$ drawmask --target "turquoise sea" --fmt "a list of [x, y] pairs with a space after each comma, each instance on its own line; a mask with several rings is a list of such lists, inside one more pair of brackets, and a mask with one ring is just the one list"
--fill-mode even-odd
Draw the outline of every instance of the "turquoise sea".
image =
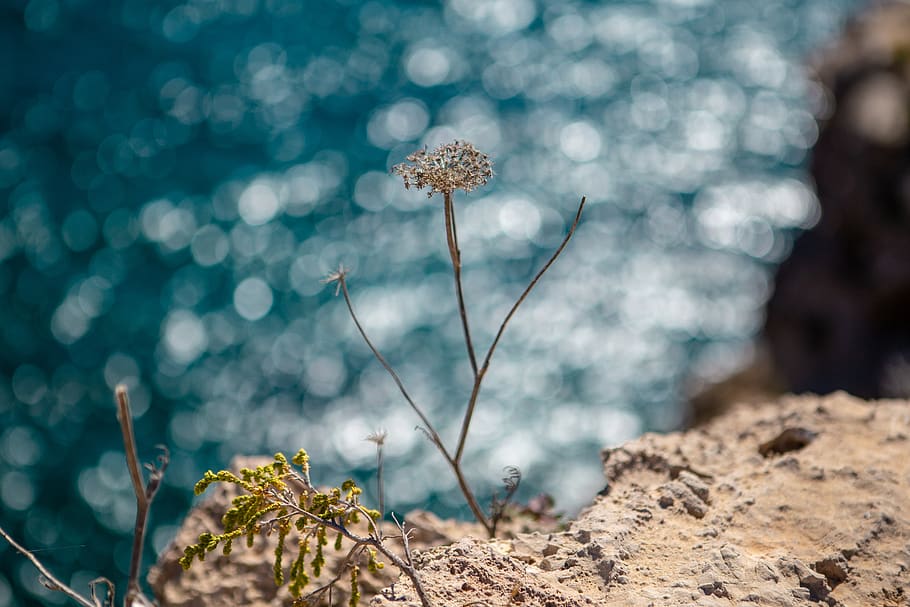
[[[853, 0], [450, 0], [439, 2], [327, 0], [6, 0], [0, 7], [0, 523], [77, 589], [104, 574], [125, 590], [134, 508], [111, 392], [120, 381], [130, 386], [142, 459], [151, 461], [160, 442], [171, 450], [171, 464], [153, 512], [146, 564], [170, 541], [203, 470], [226, 466], [233, 454], [309, 450], [316, 482], [356, 476], [374, 500], [374, 446], [365, 436], [386, 429], [386, 503], [397, 511], [424, 506], [444, 515], [466, 515], [459, 491], [392, 382], [359, 339], [342, 301], [320, 280], [343, 262], [362, 322], [446, 439], [454, 441], [471, 384], [445, 244], [441, 201], [406, 189], [388, 170], [414, 150], [462, 138], [493, 157], [497, 175], [488, 186], [456, 198], [468, 310], [478, 348], [484, 351], [512, 302], [562, 238], [582, 194], [590, 203], [574, 240], [520, 311], [498, 349], [479, 402], [464, 461], [482, 497], [495, 490], [506, 465], [523, 470], [520, 500], [547, 490], [564, 512], [576, 512], [603, 486], [597, 450], [649, 430], [670, 430], [682, 422], [685, 383], [719, 377], [748, 357], [775, 265], [786, 256], [796, 234], [818, 220], [818, 205], [803, 167], [830, 99], [807, 75], [806, 58], [838, 32], [859, 3]], [[30, 564], [0, 541], [0, 607], [64, 603], [63, 595], [45, 590]]]

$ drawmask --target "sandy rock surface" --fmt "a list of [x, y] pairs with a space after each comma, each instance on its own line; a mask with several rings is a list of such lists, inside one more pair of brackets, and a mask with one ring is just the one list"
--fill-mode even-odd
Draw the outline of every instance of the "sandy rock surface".
[[[887, 606], [910, 605], [910, 403], [903, 401], [862, 402], [840, 393], [827, 397], [789, 397], [775, 403], [738, 408], [698, 430], [666, 435], [647, 435], [603, 454], [609, 489], [562, 532], [522, 534], [511, 540], [462, 540], [449, 547], [432, 549], [417, 557], [422, 582], [433, 604], [441, 607], [534, 605], [555, 606], [801, 605]], [[379, 595], [370, 605], [388, 607], [419, 604], [404, 580], [396, 586], [396, 601]]]
[[[738, 407], [696, 430], [665, 435], [649, 434], [603, 454], [608, 491], [559, 532], [516, 533], [511, 539], [481, 540], [478, 526], [441, 520], [428, 513], [415, 513], [408, 518], [415, 531], [413, 546], [424, 547], [415, 558], [422, 584], [435, 607], [584, 606], [793, 606], [826, 605], [893, 607], [910, 605], [910, 401], [864, 402], [840, 393], [827, 397], [786, 397], [776, 402]], [[286, 589], [277, 589], [272, 580], [273, 538], [258, 538], [253, 550], [238, 546], [228, 559], [215, 553], [184, 574], [176, 563], [180, 550], [203, 530], [213, 530], [230, 496], [224, 493], [201, 505], [188, 516], [174, 546], [163, 554], [149, 579], [162, 606], [201, 607], [228, 605], [274, 606], [291, 603]], [[420, 604], [404, 576], [383, 594], [375, 594], [396, 577], [389, 566], [380, 579], [363, 578], [363, 596], [375, 607], [402, 607]], [[334, 604], [347, 604], [343, 591], [333, 596]]]

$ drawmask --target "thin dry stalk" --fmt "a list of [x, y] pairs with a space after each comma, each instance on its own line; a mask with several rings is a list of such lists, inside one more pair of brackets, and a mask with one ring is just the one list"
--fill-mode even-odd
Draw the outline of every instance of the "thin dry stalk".
[[428, 607], [430, 603], [420, 580], [416, 573], [416, 570], [413, 564], [413, 558], [410, 547], [410, 530], [406, 530], [406, 523], [403, 519], [400, 523], [393, 513], [392, 518], [399, 530], [403, 548], [405, 553], [405, 561], [409, 564], [409, 568], [404, 570], [413, 583], [416, 592], [424, 607]]
[[[91, 592], [92, 601], [97, 605], [112, 605], [115, 597], [115, 589], [113, 583], [105, 577], [99, 577], [92, 580], [89, 584]], [[106, 594], [104, 599], [99, 599], [96, 592], [96, 586], [103, 584]]]
[[380, 517], [385, 516], [384, 499], [384, 484], [383, 480], [384, 458], [384, 443], [388, 433], [384, 430], [379, 430], [367, 436], [366, 440], [375, 443], [377, 448], [377, 487], [379, 507]]
[[435, 428], [422, 410], [415, 402], [408, 392], [398, 374], [374, 345], [363, 328], [355, 312], [348, 289], [346, 279], [346, 270], [342, 267], [327, 278], [325, 282], [337, 282], [337, 287], [343, 296], [350, 315], [358, 331], [372, 353], [393, 379], [405, 399], [421, 420], [424, 430], [452, 469], [470, 509], [476, 518], [489, 534], [492, 530], [492, 527], [472, 491], [464, 475], [459, 462], [453, 459]]
[[440, 438], [427, 417], [414, 401], [406, 389], [402, 381], [395, 370], [373, 344], [363, 328], [355, 312], [346, 283], [346, 275], [347, 271], [343, 266], [328, 276], [326, 282], [337, 282], [337, 287], [342, 293], [350, 315], [361, 336], [375, 357], [391, 376], [405, 399], [420, 419], [434, 444], [440, 449], [447, 460], [451, 459]]
[[157, 459], [158, 465], [147, 464], [146, 467], [149, 471], [149, 479], [147, 485], [143, 486], [132, 423], [132, 416], [127, 389], [122, 385], [118, 385], [115, 391], [118, 408], [118, 418], [122, 432], [126, 458], [134, 490], [137, 506], [128, 585], [124, 600], [124, 607], [131, 607], [136, 601], [152, 604], [142, 593], [139, 583], [139, 573], [150, 507], [158, 490], [169, 460], [168, 450], [164, 447], [160, 446], [163, 451]]
[[56, 577], [35, 557], [33, 553], [18, 543], [0, 526], [0, 536], [2, 536], [20, 553], [27, 558], [46, 580], [44, 584], [48, 589], [62, 592], [76, 602], [85, 607], [101, 607], [101, 602], [97, 600], [94, 602], [90, 601], [65, 584]]
[[[422, 607], [432, 607], [416, 569], [411, 558], [409, 549], [406, 549], [407, 555], [407, 561], [403, 560], [396, 554], [384, 546], [380, 541], [376, 541], [373, 546], [388, 559], [401, 571], [410, 579], [421, 603]], [[403, 542], [408, 541], [403, 534]]]
[[[328, 593], [330, 598], [328, 604], [332, 606], [331, 594], [335, 585], [340, 581], [344, 574], [343, 568], [339, 568], [338, 573], [330, 580], [321, 586], [308, 593], [302, 600], [309, 605], [316, 605], [323, 595]], [[342, 562], [346, 564], [350, 565], [358, 555], [364, 551], [364, 544], [356, 543], [349, 551]]]
[[460, 253], [457, 243], [457, 231], [450, 194], [445, 194], [445, 205], [447, 242], [453, 266], [459, 310], [470, 360], [474, 374], [473, 386], [462, 422], [460, 433], [454, 456], [448, 451], [431, 422], [409, 394], [398, 374], [368, 337], [355, 312], [347, 285], [346, 270], [342, 267], [327, 278], [326, 282], [337, 282], [336, 293], [340, 291], [343, 295], [347, 308], [358, 331], [373, 354], [393, 379], [407, 402], [419, 417], [427, 434], [442, 454], [452, 470], [469, 507], [477, 520], [491, 537], [495, 534], [495, 525], [483, 511], [467, 481], [461, 466], [465, 445], [483, 380], [489, 368], [492, 357], [508, 324], [533, 289], [561, 254], [576, 231], [587, 199], [582, 197], [573, 222], [561, 244], [533, 278], [513, 305], [500, 325], [496, 335], [485, 356], [481, 367], [477, 369], [473, 343], [469, 330], [466, 308], [461, 287], [460, 272], [461, 268]]
[[[138, 577], [149, 509], [152, 501], [159, 487], [168, 462], [167, 450], [163, 447], [164, 453], [158, 457], [158, 466], [146, 465], [150, 472], [148, 484], [143, 488], [137, 452], [127, 389], [121, 385], [116, 388], [117, 416], [121, 428], [127, 464], [133, 485], [137, 504], [137, 511], [129, 578], [128, 588], [124, 598], [124, 607], [151, 606], [155, 604], [141, 592]], [[45, 586], [52, 590], [61, 592], [85, 607], [101, 607], [114, 602], [114, 585], [106, 578], [97, 578], [90, 583], [92, 600], [87, 599], [62, 582], [47, 570], [34, 554], [13, 540], [1, 527], [0, 533], [15, 549], [28, 558], [46, 580]], [[97, 584], [104, 584], [107, 590], [107, 600], [99, 599], [94, 589]]]
[[459, 313], [461, 318], [466, 346], [469, 360], [475, 380], [478, 374], [478, 369], [476, 357], [469, 327], [467, 312], [464, 299], [461, 275], [461, 257], [458, 242], [454, 206], [452, 200], [452, 193], [444, 192], [444, 205], [446, 237], [453, 269]]
[[533, 278], [503, 320], [494, 339], [487, 352], [480, 370], [476, 374], [471, 394], [463, 420], [460, 434], [454, 458], [456, 462], [460, 462], [462, 457], [469, 430], [483, 378], [488, 370], [494, 352], [509, 322], [543, 275], [552, 265], [561, 254], [576, 231], [586, 202], [586, 197], [582, 197], [573, 222], [561, 244], [546, 263]]
[[505, 489], [504, 497], [501, 500], [495, 493], [492, 499], [491, 508], [491, 521], [493, 528], [493, 533], [494, 537], [499, 523], [506, 514], [510, 502], [517, 491], [521, 481], [521, 472], [516, 466], [509, 466], [504, 469], [506, 475], [502, 479]]
[[428, 196], [438, 193], [443, 193], [446, 241], [453, 269], [457, 303], [473, 378], [473, 384], [463, 418], [454, 454], [447, 449], [430, 421], [408, 393], [399, 376], [370, 340], [355, 313], [347, 287], [346, 272], [343, 267], [328, 277], [325, 282], [337, 282], [336, 293], [343, 293], [348, 310], [361, 336], [377, 359], [391, 376], [408, 403], [423, 423], [423, 428], [450, 466], [473, 514], [490, 536], [495, 535], [495, 522], [485, 514], [475, 498], [462, 469], [462, 459], [470, 427], [483, 380], [488, 370], [493, 355], [509, 322], [543, 275], [562, 253], [578, 227], [586, 199], [582, 198], [573, 222], [561, 244], [527, 286], [504, 318], [484, 358], [482, 365], [478, 366], [473, 339], [471, 335], [461, 279], [462, 268], [453, 198], [454, 190], [461, 189], [468, 192], [486, 183], [493, 174], [491, 160], [468, 143], [457, 141], [438, 148], [431, 153], [421, 149], [407, 157], [408, 162], [394, 166], [392, 170], [403, 178], [405, 187], [428, 188]]

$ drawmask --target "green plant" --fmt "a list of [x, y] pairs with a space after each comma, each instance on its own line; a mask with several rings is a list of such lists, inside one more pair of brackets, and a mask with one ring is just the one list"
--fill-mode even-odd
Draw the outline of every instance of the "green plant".
[[[440, 452], [453, 472], [468, 505], [476, 519], [491, 537], [495, 536], [499, 519], [506, 510], [505, 504], [494, 499], [489, 516], [480, 506], [464, 474], [462, 463], [467, 439], [483, 381], [489, 369], [493, 355], [509, 322], [543, 275], [560, 255], [577, 229], [586, 200], [582, 197], [573, 222], [561, 244], [532, 279], [507, 313], [483, 358], [477, 358], [464, 298], [461, 275], [462, 266], [453, 196], [457, 189], [467, 192], [486, 184], [493, 175], [492, 163], [487, 155], [479, 152], [471, 143], [456, 141], [439, 147], [430, 153], [422, 149], [407, 157], [407, 162], [393, 167], [392, 171], [402, 177], [406, 188], [428, 188], [428, 197], [442, 193], [445, 222], [445, 235], [454, 277], [456, 298], [468, 357], [473, 376], [471, 391], [463, 414], [459, 436], [454, 449], [447, 447], [432, 423], [410, 395], [398, 374], [369, 339], [354, 310], [347, 284], [347, 271], [343, 266], [328, 276], [326, 282], [336, 284], [336, 294], [342, 293], [349, 312], [358, 331], [375, 357], [391, 376], [405, 399], [420, 420], [426, 434]], [[506, 484], [506, 502], [514, 493], [521, 475], [509, 471]]]
[[[200, 495], [214, 482], [236, 486], [241, 493], [232, 500], [232, 506], [222, 517], [223, 533], [214, 534], [207, 532], [200, 534], [197, 543], [186, 547], [179, 562], [184, 569], [189, 569], [195, 559], [204, 560], [206, 555], [220, 546], [224, 556], [231, 553], [234, 540], [245, 537], [248, 548], [252, 546], [256, 535], [277, 533], [273, 569], [276, 586], [287, 584], [295, 605], [315, 604], [341, 580], [344, 571], [307, 594], [302, 593], [313, 577], [320, 577], [326, 564], [324, 549], [329, 543], [329, 531], [334, 533], [333, 547], [337, 551], [348, 549], [342, 561], [350, 577], [350, 606], [357, 605], [360, 595], [358, 581], [361, 567], [356, 563], [365, 557], [367, 570], [374, 573], [385, 566], [377, 558], [380, 553], [411, 579], [424, 607], [430, 607], [412, 562], [408, 541], [408, 534], [403, 524], [399, 525], [405, 556], [401, 557], [388, 548], [377, 522], [381, 512], [366, 508], [360, 502], [361, 489], [350, 479], [338, 486], [324, 490], [317, 489], [310, 480], [309, 456], [301, 449], [289, 463], [285, 455], [278, 453], [270, 464], [240, 470], [239, 475], [224, 469], [218, 472], [207, 471], [195, 487], [195, 494]], [[298, 547], [297, 555], [286, 569], [284, 561], [285, 541], [294, 532]], [[358, 532], [357, 528], [364, 525], [367, 532]]]
[[[153, 500], [158, 490], [168, 463], [168, 450], [162, 446], [162, 452], [157, 459], [157, 465], [145, 464], [150, 476], [147, 483], [143, 485], [132, 422], [132, 417], [127, 389], [121, 385], [116, 388], [117, 417], [121, 428], [126, 460], [133, 487], [137, 505], [132, 551], [127, 591], [124, 597], [124, 607], [151, 607], [154, 603], [142, 593], [139, 583], [139, 573], [149, 511]], [[84, 596], [62, 582], [49, 571], [32, 552], [15, 541], [4, 529], [0, 528], [0, 536], [4, 537], [14, 548], [28, 559], [42, 575], [44, 585], [51, 590], [61, 592], [84, 607], [106, 607], [114, 604], [115, 598], [114, 584], [108, 578], [100, 577], [90, 582], [90, 599]], [[99, 597], [95, 586], [104, 586], [104, 594]]]

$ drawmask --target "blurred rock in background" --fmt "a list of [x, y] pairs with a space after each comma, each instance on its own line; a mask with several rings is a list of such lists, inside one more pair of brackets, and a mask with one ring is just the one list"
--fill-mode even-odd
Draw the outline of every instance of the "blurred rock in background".
[[910, 3], [883, 4], [855, 18], [835, 44], [819, 53], [810, 65], [829, 95], [823, 107], [816, 108], [820, 134], [812, 155], [811, 168], [821, 208], [821, 220], [795, 242], [791, 256], [781, 264], [774, 280], [774, 292], [767, 305], [763, 339], [752, 365], [692, 398], [696, 424], [731, 400], [758, 399], [778, 391], [828, 393], [839, 389], [867, 398], [910, 395], [910, 118]]

